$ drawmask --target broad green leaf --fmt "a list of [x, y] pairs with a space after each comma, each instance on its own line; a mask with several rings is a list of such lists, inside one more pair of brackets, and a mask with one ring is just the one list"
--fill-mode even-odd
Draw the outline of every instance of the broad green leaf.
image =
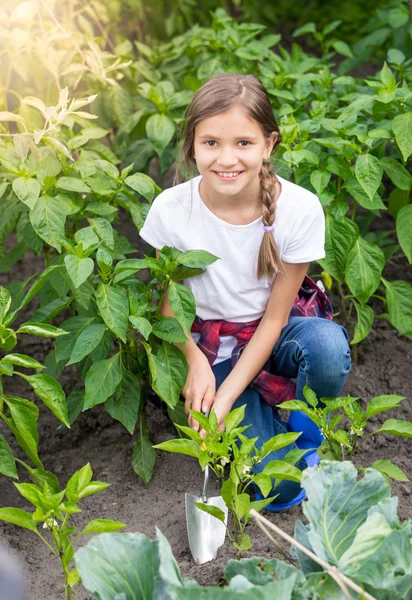
[[170, 281], [167, 291], [169, 303], [176, 318], [185, 332], [188, 336], [196, 314], [196, 309], [194, 297], [189, 288], [181, 284]]
[[84, 250], [86, 250], [92, 246], [99, 243], [99, 238], [91, 226], [90, 226], [77, 230], [74, 236], [77, 243], [82, 245]]
[[87, 193], [91, 191], [90, 187], [80, 179], [73, 177], [60, 177], [55, 186], [60, 189], [81, 193]]
[[43, 239], [47, 243], [55, 248], [60, 254], [61, 248], [61, 243], [57, 241], [60, 236], [64, 236], [64, 230], [66, 218], [66, 214], [59, 200], [51, 196], [43, 195], [38, 198], [35, 202], [33, 208], [30, 213], [30, 221], [37, 235]]
[[82, 330], [80, 334], [77, 338], [70, 356], [67, 366], [71, 364], [77, 363], [90, 354], [98, 345], [101, 341], [106, 331], [106, 326], [103, 324], [92, 324]]
[[110, 223], [106, 219], [102, 218], [96, 218], [92, 219], [89, 219], [89, 222], [95, 232], [103, 242], [110, 250], [114, 250], [114, 238], [113, 229]]
[[383, 433], [410, 438], [412, 438], [412, 423], [403, 420], [397, 419], [389, 419], [383, 423], [382, 427], [373, 433]]
[[18, 366], [35, 369], [43, 369], [44, 366], [36, 360], [26, 355], [22, 354], [14, 354], [10, 353], [3, 358], [1, 362], [6, 362]]
[[31, 209], [33, 209], [36, 201], [40, 194], [41, 190], [41, 185], [37, 179], [31, 178], [19, 177], [13, 181], [12, 187], [14, 192], [19, 199]]
[[52, 319], [56, 316], [62, 311], [69, 306], [74, 299], [74, 296], [62, 296], [61, 298], [57, 298], [46, 304], [40, 307], [36, 312], [32, 314], [29, 320], [29, 323], [33, 322], [42, 323], [46, 322]]
[[132, 460], [132, 467], [135, 472], [143, 481], [146, 485], [150, 480], [153, 473], [156, 457], [155, 451], [150, 440], [144, 435], [140, 434], [135, 441], [133, 449]]
[[353, 58], [354, 56], [352, 51], [348, 44], [346, 42], [339, 40], [337, 40], [332, 43], [332, 46], [337, 53], [347, 57], [349, 58]]
[[67, 335], [67, 333], [64, 329], [58, 328], [52, 325], [45, 323], [28, 322], [22, 324], [19, 328], [16, 333], [22, 333], [49, 338], [55, 338]]
[[393, 119], [392, 124], [392, 129], [394, 133], [396, 141], [401, 151], [404, 161], [406, 162], [412, 152], [412, 112], [404, 112], [406, 113], [397, 116]]
[[128, 302], [126, 294], [122, 288], [109, 286], [103, 283], [100, 283], [95, 293], [98, 309], [103, 320], [111, 331], [126, 344], [126, 333], [128, 325]]
[[157, 154], [161, 157], [164, 151], [173, 138], [175, 131], [175, 124], [170, 118], [162, 114], [157, 114], [150, 116], [146, 123], [146, 132], [149, 139], [152, 143]]
[[385, 172], [397, 188], [404, 190], [410, 190], [412, 186], [412, 178], [409, 172], [401, 165], [399, 161], [393, 158], [389, 157], [384, 157], [379, 160]]
[[90, 521], [86, 526], [80, 533], [80, 535], [91, 534], [99, 534], [107, 532], [113, 532], [118, 531], [125, 528], [127, 525], [123, 523], [118, 521], [114, 521], [106, 519], [95, 519]]
[[384, 395], [375, 397], [369, 401], [365, 413], [366, 420], [372, 416], [381, 412], [397, 407], [401, 401], [405, 400], [405, 397], [397, 395]]
[[234, 429], [243, 421], [245, 413], [246, 405], [240, 407], [232, 410], [225, 418], [225, 429], [228, 434]]
[[79, 499], [81, 499], [100, 492], [106, 489], [110, 486], [110, 484], [105, 482], [95, 481], [91, 481], [90, 483], [83, 487], [83, 488], [79, 493]]
[[329, 213], [325, 217], [326, 222], [325, 243], [326, 258], [319, 261], [324, 269], [333, 277], [337, 280], [341, 281], [344, 271], [348, 254], [351, 249], [354, 245], [356, 240], [359, 236], [359, 231], [357, 226], [352, 220], [345, 217], [341, 220], [337, 219]]
[[94, 596], [106, 600], [114, 600], [127, 590], [130, 599], [143, 600], [153, 598], [155, 586], [155, 573], [159, 572], [159, 559], [157, 549], [157, 542], [139, 533], [104, 533], [94, 537], [84, 546], [76, 551], [75, 556], [76, 565], [84, 587]]
[[356, 300], [352, 300], [356, 310], [357, 314], [357, 322], [354, 329], [354, 334], [353, 338], [350, 343], [353, 344], [357, 344], [367, 337], [371, 331], [374, 319], [374, 311], [370, 306], [366, 305], [361, 305]]
[[43, 468], [37, 452], [38, 444], [37, 419], [39, 414], [39, 410], [35, 404], [23, 398], [12, 396], [4, 396], [4, 400], [10, 411], [12, 419], [5, 419], [11, 429], [18, 443], [33, 463], [38, 467]]
[[263, 456], [292, 444], [301, 436], [301, 432], [288, 432], [290, 433], [280, 434], [275, 436], [269, 440], [265, 442], [259, 452], [259, 455], [263, 457]]
[[59, 337], [56, 342], [55, 349], [56, 359], [58, 362], [66, 360], [67, 361], [70, 357], [75, 344], [76, 340], [83, 330], [93, 324], [98, 320], [95, 316], [75, 316], [68, 319], [61, 324], [61, 327], [71, 335]]
[[51, 265], [45, 269], [39, 276], [30, 288], [24, 297], [18, 309], [19, 310], [28, 304], [40, 291], [43, 287], [47, 280], [60, 271], [62, 265]]
[[162, 450], [174, 453], [178, 453], [190, 456], [197, 458], [200, 456], [200, 446], [196, 441], [187, 439], [180, 438], [180, 439], [169, 440], [153, 446], [156, 449]]
[[136, 173], [132, 175], [125, 178], [125, 183], [139, 194], [145, 198], [151, 203], [155, 195], [155, 188], [153, 180], [148, 176], [143, 173]]
[[396, 229], [399, 243], [409, 262], [412, 263], [412, 203], [400, 209], [397, 215], [396, 220]]
[[224, 512], [224, 511], [217, 507], [209, 504], [205, 504], [201, 502], [195, 502], [195, 504], [199, 509], [208, 514], [214, 517], [223, 523], [226, 523], [226, 516]]
[[51, 376], [44, 374], [25, 375], [21, 373], [17, 373], [30, 384], [36, 394], [53, 413], [62, 423], [68, 427], [70, 427], [67, 410], [66, 396], [59, 382]]
[[3, 351], [10, 351], [16, 346], [17, 342], [17, 338], [16, 333], [12, 329], [1, 326], [0, 347]]
[[177, 258], [177, 263], [184, 266], [192, 268], [204, 268], [215, 262], [220, 258], [206, 251], [202, 250], [191, 250], [181, 253]]
[[383, 252], [378, 246], [359, 237], [350, 251], [347, 257], [347, 262], [345, 271], [347, 283], [350, 290], [360, 302], [361, 304], [365, 304], [370, 297], [375, 291], [380, 283], [381, 275], [385, 262], [385, 258]]
[[146, 319], [142, 317], [134, 316], [129, 316], [129, 320], [135, 329], [140, 332], [147, 341], [149, 336], [152, 332], [152, 327], [150, 322]]
[[90, 258], [81, 258], [75, 255], [66, 255], [64, 259], [68, 274], [72, 282], [73, 282], [74, 288], [78, 288], [92, 273], [94, 268], [94, 261]]
[[88, 409], [98, 404], [105, 402], [109, 397], [113, 395], [122, 378], [122, 371], [120, 365], [120, 354], [118, 353], [107, 359], [100, 360], [92, 364], [85, 378], [85, 387], [84, 410]]
[[390, 489], [383, 476], [374, 469], [366, 469], [363, 479], [357, 479], [357, 471], [352, 463], [346, 461], [341, 463], [337, 462], [325, 462], [322, 467], [307, 469], [303, 472], [301, 485], [306, 491], [308, 499], [302, 506], [305, 515], [309, 521], [310, 528], [309, 535], [310, 544], [318, 557], [333, 565], [337, 565], [340, 558], [353, 543], [357, 529], [367, 520], [369, 509], [390, 496]]
[[298, 468], [284, 461], [280, 460], [273, 460], [267, 464], [262, 472], [263, 474], [275, 479], [282, 480], [287, 480], [297, 482], [301, 482], [302, 472]]
[[405, 473], [398, 466], [394, 465], [391, 461], [387, 460], [376, 460], [371, 466], [371, 468], [374, 468], [393, 479], [399, 481], [409, 481], [409, 480]]
[[162, 339], [172, 343], [179, 343], [184, 344], [188, 339], [185, 334], [179, 322], [175, 318], [171, 317], [165, 317], [160, 320], [155, 322], [153, 326], [153, 334]]
[[0, 286], [0, 325], [8, 312], [11, 306], [11, 299], [10, 292], [5, 288]]
[[18, 479], [18, 475], [14, 458], [9, 446], [3, 435], [0, 435], [0, 473], [8, 477]]
[[306, 403], [300, 400], [291, 400], [282, 403], [277, 406], [277, 408], [281, 408], [287, 410], [297, 411], [301, 411], [309, 417], [318, 427], [322, 427], [322, 422], [320, 418], [316, 414], [314, 410], [309, 408]]
[[273, 487], [272, 479], [269, 476], [262, 473], [253, 476], [253, 480], [259, 488], [263, 496], [263, 497], [267, 497], [270, 492], [272, 491]]
[[401, 335], [412, 336], [412, 286], [405, 281], [401, 280], [388, 282], [382, 278], [382, 281], [386, 289], [386, 298], [390, 322], [399, 332]]
[[32, 514], [29, 513], [21, 509], [15, 508], [0, 508], [0, 520], [16, 525], [23, 528], [28, 529], [37, 534], [37, 525], [33, 518]]
[[187, 362], [183, 353], [177, 348], [167, 342], [163, 342], [157, 355], [154, 355], [148, 345], [144, 344], [149, 362], [150, 378], [152, 387], [155, 392], [168, 406], [172, 407], [176, 405], [178, 401], [186, 380], [188, 371]]
[[376, 157], [370, 154], [361, 154], [357, 159], [355, 165], [355, 175], [357, 180], [371, 201], [373, 199], [380, 185], [382, 178], [383, 170], [381, 165]]
[[107, 411], [113, 418], [117, 420], [133, 435], [139, 413], [140, 413], [142, 400], [141, 393], [141, 384], [137, 376], [128, 371], [123, 371], [121, 380], [115, 391], [114, 395], [109, 398], [105, 403], [105, 407]]
[[331, 177], [331, 173], [329, 171], [325, 171], [313, 170], [310, 176], [310, 181], [315, 190], [318, 195], [322, 194], [323, 190], [327, 187]]

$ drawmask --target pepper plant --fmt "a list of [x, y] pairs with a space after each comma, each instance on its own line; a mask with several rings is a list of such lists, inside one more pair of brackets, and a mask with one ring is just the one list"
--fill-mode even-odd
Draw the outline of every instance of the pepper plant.
[[[311, 419], [320, 429], [325, 438], [318, 450], [319, 457], [323, 459], [340, 461], [351, 460], [353, 456], [358, 455], [361, 447], [366, 440], [379, 433], [412, 438], [412, 423], [399, 419], [387, 419], [379, 428], [367, 433], [364, 429], [368, 428], [371, 418], [388, 410], [398, 407], [405, 397], [397, 395], [383, 395], [372, 398], [364, 408], [359, 398], [350, 396], [335, 398], [324, 398], [318, 399], [315, 393], [306, 384], [303, 391], [307, 403], [300, 400], [292, 400], [284, 402], [278, 405], [279, 408], [292, 411], [301, 411]], [[375, 461], [371, 466], [395, 480], [408, 481], [406, 474], [397, 466], [387, 459]], [[349, 425], [342, 428], [342, 420]]]
[[[233, 531], [227, 528], [228, 535], [239, 555], [253, 546], [249, 535], [244, 532], [250, 519], [249, 510], [254, 509], [259, 512], [276, 498], [276, 488], [282, 479], [300, 483], [302, 473], [295, 465], [308, 450], [293, 449], [286, 453], [283, 460], [273, 460], [267, 463], [261, 472], [255, 474], [253, 469], [271, 453], [293, 444], [301, 434], [293, 432], [278, 435], [265, 442], [259, 449], [256, 445], [258, 438], [249, 438], [243, 433], [248, 429], [249, 425], [239, 426], [244, 419], [246, 405], [232, 410], [225, 419], [226, 428], [222, 431], [219, 430], [217, 418], [213, 410], [208, 417], [198, 411], [189, 410], [190, 414], [197, 420], [206, 433], [204, 439], [198, 432], [187, 426], [176, 424], [177, 428], [185, 437], [168, 441], [155, 445], [157, 449], [185, 454], [196, 458], [203, 471], [208, 465], [222, 482], [221, 495], [233, 518]], [[225, 513], [218, 507], [199, 502], [195, 504], [201, 509], [225, 523]], [[249, 493], [253, 485], [257, 486], [263, 496], [262, 500], [252, 501]], [[224, 465], [229, 465], [227, 470]]]

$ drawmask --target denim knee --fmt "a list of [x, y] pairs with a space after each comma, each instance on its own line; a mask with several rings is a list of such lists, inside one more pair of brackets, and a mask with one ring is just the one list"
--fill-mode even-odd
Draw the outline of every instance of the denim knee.
[[316, 370], [319, 376], [328, 379], [334, 379], [339, 378], [348, 374], [351, 368], [351, 357], [348, 334], [345, 328], [336, 322], [324, 319], [316, 319], [316, 323], [307, 332], [303, 341], [303, 346], [302, 350], [307, 362], [306, 367], [310, 370]]

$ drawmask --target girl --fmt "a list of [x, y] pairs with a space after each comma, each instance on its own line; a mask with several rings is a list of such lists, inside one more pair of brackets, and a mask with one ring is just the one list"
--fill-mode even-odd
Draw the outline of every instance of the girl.
[[[319, 200], [313, 193], [274, 174], [268, 159], [282, 140], [268, 94], [259, 79], [252, 75], [228, 73], [212, 77], [194, 95], [188, 108], [183, 141], [183, 160], [191, 176], [195, 165], [199, 175], [163, 191], [154, 201], [139, 235], [159, 251], [165, 244], [182, 250], [204, 249], [219, 257], [203, 274], [183, 281], [191, 289], [196, 301], [196, 318], [192, 328], [192, 337], [181, 348], [188, 361], [188, 376], [182, 394], [185, 399], [185, 408], [205, 412], [213, 408], [222, 428], [226, 415], [234, 408], [247, 403], [245, 423], [252, 426], [246, 432], [249, 437], [259, 437], [259, 446], [274, 435], [288, 431], [273, 405], [291, 398], [304, 400], [303, 388], [306, 383], [319, 397], [335, 397], [339, 395], [351, 366], [347, 331], [331, 319], [330, 305], [320, 289], [305, 276], [310, 261], [324, 258], [324, 214]], [[276, 489], [276, 497], [270, 507], [278, 511], [300, 501], [305, 497], [298, 484], [284, 481]], [[306, 447], [318, 446], [322, 438], [316, 427], [300, 418], [297, 430], [305, 429]], [[265, 462], [258, 465], [260, 471], [268, 461], [281, 458], [290, 450], [290, 446], [270, 455]], [[162, 314], [174, 316], [166, 297], [161, 308]], [[295, 416], [289, 421], [288, 430], [296, 428]], [[198, 423], [189, 416], [189, 424], [198, 431]], [[313, 289], [301, 289], [303, 280]], [[303, 459], [297, 466], [304, 468], [308, 465]]]

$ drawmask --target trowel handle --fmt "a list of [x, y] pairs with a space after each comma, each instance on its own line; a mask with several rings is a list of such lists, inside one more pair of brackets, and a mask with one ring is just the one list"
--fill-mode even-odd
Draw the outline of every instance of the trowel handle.
[[209, 477], [209, 467], [210, 466], [206, 465], [205, 470], [204, 482], [202, 496], [202, 501], [203, 503], [207, 503], [207, 492], [206, 494]]

